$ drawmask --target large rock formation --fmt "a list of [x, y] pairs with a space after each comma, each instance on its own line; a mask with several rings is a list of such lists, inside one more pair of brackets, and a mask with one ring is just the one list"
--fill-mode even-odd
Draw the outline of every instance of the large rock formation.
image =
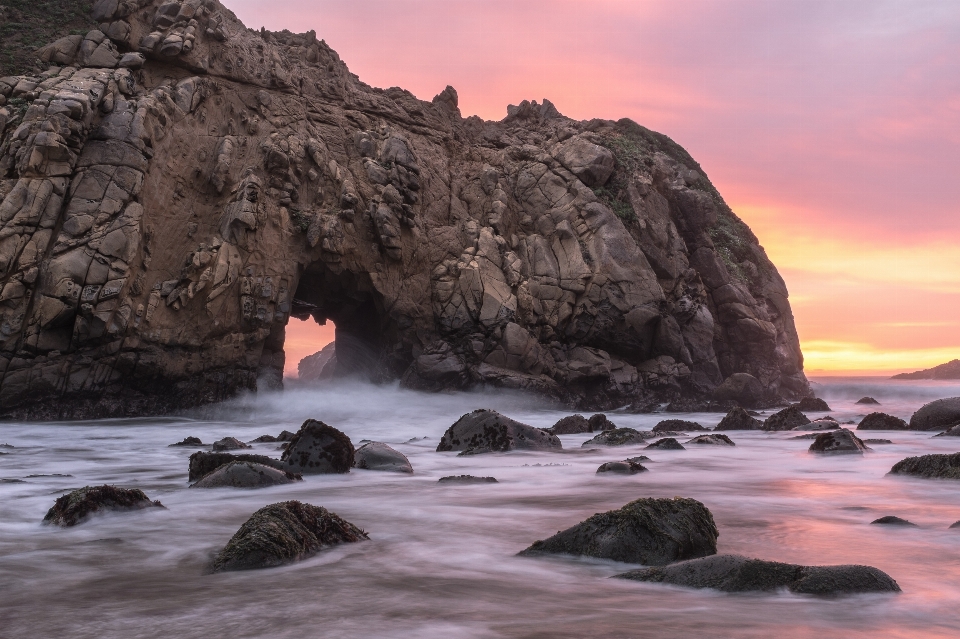
[[410, 388], [437, 389], [483, 384], [529, 389], [600, 409], [632, 402], [638, 410], [677, 396], [706, 397], [733, 373], [752, 374], [768, 394], [794, 400], [809, 392], [785, 284], [749, 229], [731, 211], [695, 161], [670, 139], [627, 120], [578, 122], [562, 116], [549, 102], [521, 102], [499, 123], [461, 117], [455, 89], [448, 87], [427, 103], [398, 88], [380, 90], [363, 84], [315, 33], [249, 31], [216, 0], [97, 0], [93, 14], [100, 30], [60, 39], [39, 52], [53, 66], [41, 75], [0, 78], [0, 288], [0, 413], [25, 417], [75, 417], [162, 412], [226, 398], [240, 390], [281, 383], [284, 328], [291, 315], [336, 323], [337, 374], [401, 380]]

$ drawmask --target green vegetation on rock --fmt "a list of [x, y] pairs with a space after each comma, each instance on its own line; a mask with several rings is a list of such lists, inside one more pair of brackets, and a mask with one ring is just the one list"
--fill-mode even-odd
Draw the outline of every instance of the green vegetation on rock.
[[91, 0], [3, 0], [0, 4], [0, 77], [21, 74], [28, 71], [47, 68], [36, 56], [36, 50], [66, 35], [83, 34], [97, 27], [91, 18], [92, 4]]

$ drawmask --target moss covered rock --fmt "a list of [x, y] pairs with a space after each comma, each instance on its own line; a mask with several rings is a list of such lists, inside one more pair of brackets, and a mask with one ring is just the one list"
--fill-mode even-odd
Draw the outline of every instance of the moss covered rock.
[[369, 539], [368, 535], [361, 529], [324, 508], [293, 500], [266, 506], [255, 512], [240, 528], [214, 560], [213, 571], [217, 572], [264, 568], [292, 563], [311, 556], [324, 548], [344, 543], [358, 542]]
[[519, 554], [523, 555], [556, 554], [581, 555], [647, 565], [663, 565], [676, 561], [716, 554], [716, 544], [719, 533], [709, 510], [700, 501], [679, 497], [671, 499], [640, 498], [619, 509], [598, 514], [547, 539], [537, 541]]
[[960, 479], [960, 453], [952, 454], [935, 454], [906, 458], [893, 466], [890, 473], [895, 474], [908, 475], [925, 478], [954, 479]]
[[287, 462], [287, 469], [298, 473], [312, 474], [347, 473], [354, 464], [355, 449], [349, 437], [337, 429], [317, 420], [307, 419], [281, 455], [281, 461]]
[[69, 527], [82, 523], [95, 513], [134, 511], [149, 508], [164, 508], [160, 501], [151, 501], [140, 489], [125, 489], [107, 485], [94, 487], [88, 486], [71, 492], [59, 498], [43, 519], [43, 523]]

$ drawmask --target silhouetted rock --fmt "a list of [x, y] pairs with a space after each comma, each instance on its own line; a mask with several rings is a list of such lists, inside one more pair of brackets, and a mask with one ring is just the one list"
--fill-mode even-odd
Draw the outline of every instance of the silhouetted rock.
[[618, 578], [696, 588], [710, 588], [725, 592], [767, 592], [785, 588], [795, 593], [817, 595], [835, 595], [901, 591], [899, 584], [885, 573], [873, 567], [856, 565], [822, 566], [806, 566], [754, 559], [736, 555], [716, 555], [660, 567], [643, 568], [616, 575]]
[[891, 379], [913, 380], [932, 379], [949, 380], [960, 379], [960, 360], [954, 359], [949, 362], [936, 366], [932, 368], [914, 372], [894, 375]]
[[645, 435], [639, 431], [631, 428], [620, 428], [601, 432], [591, 439], [583, 443], [581, 447], [598, 446], [620, 446], [646, 443]]
[[69, 527], [82, 523], [94, 514], [108, 512], [123, 512], [140, 510], [148, 508], [164, 508], [160, 501], [151, 501], [141, 490], [120, 488], [108, 485], [93, 487], [89, 486], [75, 490], [57, 499], [54, 505], [44, 517], [43, 523]]
[[822, 399], [814, 397], [806, 397], [801, 399], [798, 403], [794, 404], [800, 411], [806, 411], [813, 412], [822, 411], [826, 412], [831, 410], [827, 403]]
[[772, 415], [765, 420], [763, 427], [764, 430], [773, 431], [778, 431], [791, 430], [798, 426], [809, 424], [810, 420], [795, 406], [790, 406]]
[[549, 429], [554, 435], [567, 434], [575, 434], [591, 432], [589, 421], [582, 415], [576, 414], [560, 418], [553, 427]]
[[484, 409], [479, 409], [463, 416], [444, 433], [437, 447], [437, 452], [462, 451], [467, 454], [476, 454], [514, 450], [558, 450], [563, 448], [558, 437], [550, 432], [527, 425], [506, 417], [495, 411]]
[[639, 460], [646, 460], [646, 456], [644, 456], [624, 460], [605, 463], [598, 467], [596, 473], [627, 474], [635, 474], [649, 471], [641, 464]]
[[269, 435], [262, 435], [250, 441], [249, 443], [275, 443], [279, 441], [275, 436]]
[[357, 542], [369, 539], [368, 535], [361, 529], [324, 508], [295, 501], [287, 501], [266, 506], [255, 512], [240, 528], [213, 561], [213, 572], [264, 568], [292, 563], [308, 557], [325, 548], [343, 543]]
[[848, 429], [841, 429], [834, 431], [820, 433], [811, 445], [809, 451], [813, 453], [828, 454], [860, 454], [870, 449], [853, 432]]
[[303, 479], [300, 475], [261, 464], [247, 461], [232, 461], [207, 474], [190, 487], [197, 488], [217, 488], [224, 487], [247, 488], [258, 488], [292, 483]]
[[960, 437], [960, 424], [950, 427], [950, 428], [933, 436], [936, 437]]
[[894, 443], [888, 439], [862, 439], [863, 443], [867, 445], [887, 445]]
[[960, 423], [960, 397], [954, 397], [937, 400], [924, 405], [911, 417], [909, 424], [910, 429], [930, 431], [935, 430], [945, 430], [954, 425]]
[[319, 351], [300, 360], [298, 364], [298, 379], [304, 381], [319, 381], [333, 378], [335, 373], [337, 363], [336, 352], [336, 342], [330, 342]]
[[874, 398], [867, 396], [865, 396], [855, 402], [856, 404], [867, 405], [878, 405], [881, 403]]
[[719, 534], [710, 511], [700, 501], [679, 497], [671, 499], [640, 498], [619, 509], [598, 514], [545, 540], [537, 541], [519, 555], [556, 554], [582, 555], [648, 565], [661, 565], [684, 559], [716, 554], [716, 541]]
[[952, 454], [933, 454], [907, 458], [895, 464], [890, 471], [891, 474], [897, 474], [908, 475], [925, 478], [952, 479], [960, 479], [960, 453]]
[[320, 421], [307, 419], [281, 455], [281, 461], [287, 462], [287, 467], [290, 471], [308, 474], [348, 473], [354, 463], [355, 450], [349, 437], [342, 432]]
[[192, 454], [189, 459], [189, 481], [194, 482], [224, 465], [234, 461], [246, 461], [264, 465], [281, 470], [286, 470], [286, 464], [282, 461], [261, 455], [249, 454], [233, 454], [221, 452], [207, 452], [199, 451]]
[[755, 377], [746, 373], [734, 373], [725, 379], [712, 393], [713, 400], [733, 400], [745, 407], [756, 407], [762, 405], [766, 394], [763, 384]]
[[685, 450], [684, 446], [677, 441], [676, 439], [667, 437], [669, 438], [664, 438], [646, 446], [645, 449], [677, 450]]
[[890, 525], [894, 526], [917, 527], [917, 525], [907, 520], [894, 516], [884, 516], [869, 523], [876, 525]]
[[730, 446], [735, 446], [735, 443], [726, 435], [718, 433], [699, 435], [684, 443], [688, 444]]
[[949, 526], [949, 529], [955, 529], [960, 528], [960, 521], [958, 521]]
[[590, 432], [595, 432], [608, 431], [616, 429], [615, 424], [609, 420], [605, 414], [599, 413], [601, 414], [595, 414], [590, 417], [588, 421], [590, 428]]
[[759, 430], [763, 428], [763, 423], [750, 415], [740, 406], [729, 411], [714, 430], [718, 431], [741, 430]]
[[668, 419], [659, 422], [652, 430], [653, 433], [672, 432], [704, 431], [708, 430], [698, 423], [684, 420], [674, 419]]
[[181, 441], [170, 445], [170, 447], [179, 446], [199, 446], [203, 445], [202, 441], [198, 437], [188, 436]]
[[437, 482], [444, 483], [464, 483], [468, 484], [475, 483], [498, 483], [495, 477], [481, 477], [469, 475], [459, 475], [457, 476], [449, 476], [441, 477]]
[[407, 473], [413, 473], [413, 469], [407, 457], [386, 444], [379, 442], [369, 442], [357, 449], [355, 455], [355, 467], [360, 469]]
[[248, 449], [253, 447], [233, 437], [226, 437], [213, 443], [212, 450], [215, 452], [221, 452], [233, 450]]
[[907, 430], [910, 428], [905, 421], [897, 417], [880, 412], [873, 412], [864, 417], [857, 426], [857, 430]]

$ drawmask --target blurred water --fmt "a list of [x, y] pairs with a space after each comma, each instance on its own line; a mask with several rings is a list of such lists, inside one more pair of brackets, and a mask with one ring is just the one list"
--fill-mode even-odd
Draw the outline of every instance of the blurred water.
[[[0, 425], [0, 467], [0, 487], [0, 637], [17, 637], [429, 637], [956, 637], [960, 631], [960, 531], [946, 528], [960, 517], [959, 483], [885, 477], [892, 464], [906, 456], [960, 450], [960, 442], [923, 433], [870, 433], [896, 442], [863, 457], [815, 457], [806, 452], [809, 441], [788, 439], [796, 433], [732, 432], [736, 448], [698, 447], [682, 451], [642, 451], [640, 446], [586, 451], [579, 446], [589, 435], [563, 436], [563, 453], [512, 453], [461, 458], [433, 451], [443, 431], [464, 412], [487, 406], [535, 426], [548, 427], [567, 412], [510, 393], [427, 395], [387, 387], [339, 386], [249, 397], [179, 418]], [[696, 498], [711, 508], [720, 530], [719, 551], [806, 564], [862, 563], [877, 566], [899, 581], [903, 594], [821, 599], [786, 594], [734, 595], [607, 579], [633, 566], [598, 560], [515, 557], [519, 549], [596, 513], [644, 496]], [[187, 458], [194, 450], [166, 447], [190, 434], [208, 443], [227, 435], [243, 439], [295, 429], [308, 417], [321, 419], [359, 440], [383, 440], [408, 455], [416, 471], [413, 477], [359, 470], [340, 476], [308, 476], [302, 483], [254, 491], [187, 489]], [[327, 550], [307, 561], [279, 569], [208, 575], [205, 566], [248, 516], [263, 505], [294, 498], [328, 508], [368, 531], [372, 541]], [[926, 400], [960, 394], [958, 384], [821, 378], [817, 390], [842, 422], [878, 409], [906, 418]], [[55, 529], [38, 523], [57, 497], [72, 488], [107, 483], [140, 488], [168, 509], [98, 517], [73, 529]], [[596, 476], [600, 463], [647, 453], [650, 472], [630, 477]], [[498, 485], [437, 485], [440, 476], [465, 473], [498, 477]], [[648, 429], [666, 416], [612, 414], [617, 425]], [[917, 530], [870, 526], [869, 521], [891, 513], [921, 525]], [[682, 415], [712, 428], [721, 414]], [[864, 394], [880, 400], [880, 408], [854, 404]], [[277, 456], [276, 444], [258, 444], [253, 452]]]

